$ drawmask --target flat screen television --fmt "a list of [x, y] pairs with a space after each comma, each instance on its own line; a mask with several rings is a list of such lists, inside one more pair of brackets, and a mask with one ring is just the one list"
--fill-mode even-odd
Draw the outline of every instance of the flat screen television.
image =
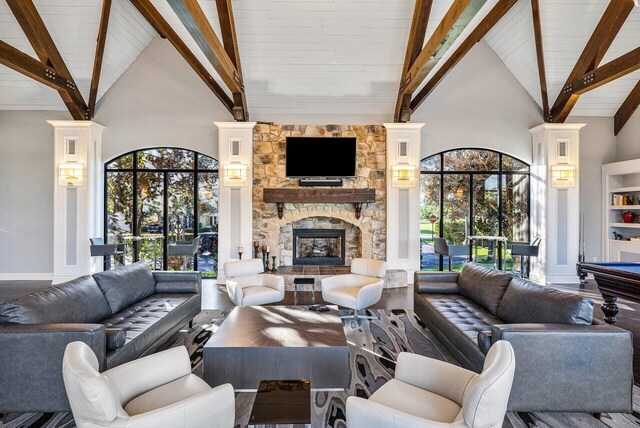
[[322, 178], [351, 177], [355, 176], [356, 164], [356, 137], [286, 137], [286, 176], [294, 178]]

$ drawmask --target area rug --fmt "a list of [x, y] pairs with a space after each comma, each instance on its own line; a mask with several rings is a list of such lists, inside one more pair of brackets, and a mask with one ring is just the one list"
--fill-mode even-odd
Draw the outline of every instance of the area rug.
[[[353, 328], [349, 323], [344, 327], [349, 347], [351, 378], [348, 391], [342, 392], [313, 392], [312, 426], [319, 428], [346, 428], [345, 405], [347, 397], [351, 395], [368, 397], [393, 376], [397, 356], [400, 352], [407, 351], [455, 363], [453, 358], [424, 326], [411, 310], [375, 310], [367, 312], [376, 318]], [[505, 428], [560, 427], [640, 427], [640, 389], [636, 386], [634, 390], [634, 413], [630, 415], [620, 414], [603, 414], [600, 420], [589, 414], [577, 413], [508, 413], [503, 424]], [[229, 311], [204, 311], [196, 317], [194, 327], [177, 335], [166, 347], [186, 345], [189, 351], [194, 374], [202, 375], [202, 350], [205, 343], [222, 323]], [[0, 427], [6, 428], [31, 427], [58, 428], [75, 426], [69, 413], [33, 413], [29, 414], [10, 414], [0, 415]], [[236, 428], [246, 427], [255, 397], [254, 393], [236, 393]]]

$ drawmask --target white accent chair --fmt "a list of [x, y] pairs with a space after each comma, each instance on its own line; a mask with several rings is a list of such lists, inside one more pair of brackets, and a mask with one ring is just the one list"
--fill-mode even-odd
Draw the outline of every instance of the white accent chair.
[[384, 261], [362, 258], [354, 258], [351, 263], [351, 273], [325, 278], [321, 280], [322, 297], [326, 302], [349, 308], [354, 310], [353, 315], [343, 316], [342, 319], [352, 319], [356, 322], [360, 319], [369, 319], [374, 318], [357, 314], [359, 311], [371, 306], [376, 303], [381, 299], [387, 267]]
[[284, 299], [285, 291], [284, 278], [280, 276], [269, 274], [263, 274], [264, 270], [264, 266], [262, 260], [258, 259], [252, 259], [248, 260], [230, 261], [224, 263], [224, 272], [226, 279], [226, 289], [231, 300], [238, 306], [256, 306], [278, 302]]
[[64, 384], [76, 425], [80, 428], [115, 427], [146, 428], [196, 428], [200, 427], [233, 428], [235, 421], [235, 399], [233, 387], [228, 383], [212, 389], [206, 382], [191, 373], [191, 365], [186, 347], [178, 347], [123, 364], [102, 373], [98, 372], [98, 360], [89, 346], [82, 342], [72, 342], [66, 346], [62, 365]]
[[398, 428], [402, 427], [423, 428], [463, 428], [467, 427], [478, 428], [502, 427], [511, 390], [515, 368], [515, 360], [514, 351], [508, 341], [498, 341], [491, 348], [486, 357], [482, 373], [478, 374], [445, 362], [410, 353], [400, 353], [398, 359], [394, 378], [377, 390], [368, 400], [357, 397], [348, 397], [346, 407], [346, 415], [349, 428]]

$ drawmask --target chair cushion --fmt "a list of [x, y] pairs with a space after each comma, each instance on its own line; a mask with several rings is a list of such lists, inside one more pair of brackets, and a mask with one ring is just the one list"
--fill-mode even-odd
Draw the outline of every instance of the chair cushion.
[[450, 423], [454, 421], [462, 408], [458, 404], [446, 398], [431, 392], [405, 383], [395, 379], [391, 379], [374, 393], [369, 399], [372, 401], [420, 418], [445, 423]]
[[361, 289], [360, 287], [341, 287], [323, 291], [323, 299], [328, 302], [337, 305], [353, 309], [355, 309], [357, 305], [357, 296]]
[[548, 323], [571, 324], [591, 325], [593, 320], [594, 301], [586, 297], [559, 291], [535, 284], [522, 279], [512, 279], [498, 307], [497, 315], [507, 323]]
[[107, 300], [112, 312], [115, 313], [155, 293], [156, 282], [150, 269], [146, 262], [138, 262], [130, 265], [99, 273], [92, 275], [95, 279]]
[[263, 262], [259, 259], [247, 259], [249, 260], [230, 261], [224, 263], [224, 271], [225, 277], [232, 278], [251, 275], [259, 274], [264, 272], [264, 266]]
[[242, 306], [257, 306], [281, 301], [285, 297], [279, 291], [265, 286], [249, 286], [242, 289], [243, 293]]
[[127, 403], [124, 408], [128, 415], [133, 416], [138, 415], [180, 402], [196, 395], [210, 390], [211, 388], [207, 383], [196, 375], [190, 374], [140, 395]]
[[351, 273], [370, 277], [385, 278], [386, 274], [387, 266], [386, 262], [379, 260], [370, 259], [362, 258], [354, 258], [351, 263]]
[[460, 290], [460, 294], [470, 299], [484, 308], [496, 316], [498, 306], [512, 278], [511, 273], [496, 270], [483, 267], [473, 263], [467, 263], [464, 266], [457, 280]]
[[85, 276], [29, 294], [20, 298], [0, 304], [0, 324], [35, 324], [58, 323], [94, 323], [111, 314], [111, 310], [96, 281], [90, 276]]

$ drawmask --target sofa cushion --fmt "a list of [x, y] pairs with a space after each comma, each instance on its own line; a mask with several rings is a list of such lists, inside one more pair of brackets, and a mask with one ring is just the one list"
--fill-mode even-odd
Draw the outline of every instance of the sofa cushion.
[[99, 273], [93, 275], [104, 295], [113, 314], [155, 293], [156, 282], [148, 265], [144, 262], [138, 262], [130, 265]]
[[467, 263], [464, 266], [457, 280], [461, 295], [467, 297], [496, 316], [499, 304], [512, 277], [510, 273], [487, 268], [478, 265], [474, 263]]
[[90, 276], [85, 276], [38, 291], [8, 302], [0, 303], [0, 324], [36, 324], [59, 323], [94, 323], [110, 315], [111, 310], [96, 281]]
[[552, 289], [521, 279], [512, 279], [498, 307], [497, 315], [507, 323], [533, 323], [572, 324], [591, 325], [593, 320], [594, 301], [589, 298]]

